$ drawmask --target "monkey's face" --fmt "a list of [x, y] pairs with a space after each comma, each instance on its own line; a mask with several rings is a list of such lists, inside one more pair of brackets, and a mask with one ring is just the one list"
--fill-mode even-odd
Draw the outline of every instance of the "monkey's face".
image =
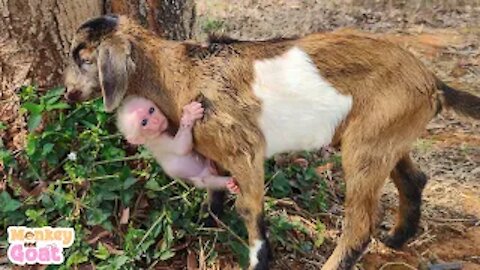
[[135, 125], [139, 128], [139, 134], [146, 138], [150, 138], [155, 137], [164, 132], [165, 132], [168, 127], [168, 122], [166, 118], [155, 105], [151, 101], [147, 104], [143, 104], [146, 105], [141, 107], [135, 110], [136, 117], [136, 121]]

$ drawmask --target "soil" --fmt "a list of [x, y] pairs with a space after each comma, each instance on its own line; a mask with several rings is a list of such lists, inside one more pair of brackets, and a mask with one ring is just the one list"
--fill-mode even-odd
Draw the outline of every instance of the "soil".
[[[418, 1], [424, 4], [405, 4], [412, 1], [357, 1], [362, 4], [345, 4], [349, 1], [288, 0], [240, 1], [210, 0], [198, 2], [198, 14], [197, 39], [205, 38], [204, 30], [219, 32], [240, 39], [262, 39], [299, 36], [318, 31], [327, 31], [345, 27], [373, 33], [381, 38], [387, 38], [403, 46], [417, 56], [440, 78], [454, 87], [480, 95], [480, 52], [478, 44], [480, 37], [480, 7], [464, 5], [462, 1], [454, 1], [448, 5], [443, 1]], [[385, 187], [381, 202], [383, 216], [377, 236], [358, 265], [358, 269], [435, 269], [432, 264], [460, 263], [464, 269], [480, 269], [480, 124], [459, 117], [449, 112], [444, 112], [430, 122], [422, 138], [418, 140], [412, 155], [429, 179], [423, 198], [422, 220], [419, 234], [401, 250], [395, 251], [383, 245], [378, 239], [392, 227], [398, 200], [395, 186], [389, 181]], [[293, 257], [277, 249], [273, 269], [317, 269], [333, 249], [341, 226], [327, 225], [327, 240], [318, 253], [305, 260]]]

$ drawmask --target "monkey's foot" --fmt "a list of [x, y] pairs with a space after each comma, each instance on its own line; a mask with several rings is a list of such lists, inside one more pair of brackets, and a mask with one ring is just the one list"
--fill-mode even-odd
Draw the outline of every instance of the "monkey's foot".
[[226, 186], [230, 193], [235, 194], [236, 194], [240, 193], [240, 189], [236, 182], [236, 181], [232, 176], [227, 182]]

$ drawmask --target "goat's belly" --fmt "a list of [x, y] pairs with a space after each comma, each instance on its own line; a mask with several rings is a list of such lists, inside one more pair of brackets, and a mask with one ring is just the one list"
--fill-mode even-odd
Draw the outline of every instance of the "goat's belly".
[[299, 48], [295, 47], [280, 56], [269, 59], [256, 61], [254, 65], [255, 77], [252, 87], [254, 93], [261, 102], [262, 110], [258, 119], [260, 127], [266, 140], [266, 155], [270, 156], [280, 152], [317, 149], [330, 143], [339, 124], [346, 118], [352, 107], [352, 97], [341, 94], [325, 80], [321, 76], [309, 56]]

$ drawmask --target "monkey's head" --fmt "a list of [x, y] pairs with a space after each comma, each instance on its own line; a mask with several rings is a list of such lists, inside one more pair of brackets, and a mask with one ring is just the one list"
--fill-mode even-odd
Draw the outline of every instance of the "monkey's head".
[[125, 137], [130, 144], [143, 144], [147, 141], [156, 138], [166, 131], [168, 127], [168, 121], [165, 116], [152, 101], [141, 97], [129, 96], [125, 100], [121, 107], [117, 110], [117, 126], [120, 131]]
[[128, 76], [135, 70], [135, 65], [131, 57], [131, 44], [124, 35], [122, 35], [118, 29], [122, 21], [129, 21], [124, 17], [119, 17], [115, 15], [107, 15], [100, 17], [94, 18], [83, 23], [77, 30], [73, 39], [70, 54], [70, 63], [65, 70], [64, 76], [66, 89], [66, 99], [71, 102], [75, 102], [82, 101], [102, 95], [106, 112], [111, 112], [118, 106], [125, 95], [128, 87]]

